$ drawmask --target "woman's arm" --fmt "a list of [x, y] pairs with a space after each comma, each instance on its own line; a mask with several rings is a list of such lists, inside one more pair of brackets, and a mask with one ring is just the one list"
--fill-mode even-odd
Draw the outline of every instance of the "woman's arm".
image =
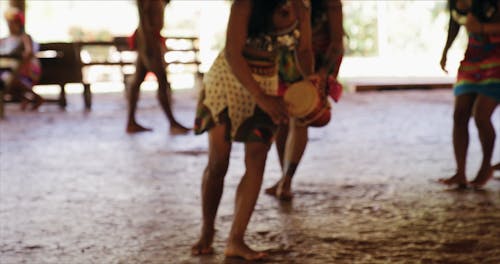
[[319, 72], [330, 73], [336, 78], [338, 75], [339, 70], [341, 61], [344, 54], [344, 44], [343, 40], [344, 38], [343, 17], [342, 4], [340, 0], [328, 0], [326, 6], [327, 4], [327, 13], [328, 23], [329, 29], [330, 41], [329, 45], [327, 49], [326, 59], [324, 64], [320, 66]]
[[299, 18], [299, 22], [300, 36], [297, 51], [298, 66], [304, 78], [314, 73], [314, 55], [312, 47], [311, 13], [310, 6], [305, 6], [303, 0], [295, 0], [294, 5]]
[[239, 81], [250, 93], [254, 98], [256, 102], [265, 112], [269, 114], [275, 123], [282, 123], [288, 120], [285, 106], [282, 100], [266, 95], [253, 77], [249, 66], [243, 55], [243, 49], [244, 49], [248, 33], [248, 26], [252, 4], [250, 0], [235, 0], [232, 6], [227, 29], [225, 51], [225, 55], [232, 72]]
[[31, 59], [34, 55], [33, 50], [33, 43], [31, 37], [27, 34], [23, 34], [22, 36], [22, 40], [24, 47], [24, 49], [22, 53], [22, 58], [24, 62], [31, 60]]
[[447, 72], [446, 68], [447, 56], [448, 51], [458, 34], [460, 27], [460, 26], [453, 18], [450, 11], [449, 21], [449, 25], [448, 29], [447, 38], [444, 49], [443, 50], [440, 62], [441, 67], [443, 71]]
[[227, 29], [225, 49], [225, 55], [233, 73], [236, 77], [250, 93], [250, 94], [256, 98], [260, 96], [264, 93], [252, 76], [251, 70], [243, 56], [243, 50], [246, 42], [247, 34], [247, 27], [249, 20], [251, 9], [251, 0], [235, 0], [232, 6]]

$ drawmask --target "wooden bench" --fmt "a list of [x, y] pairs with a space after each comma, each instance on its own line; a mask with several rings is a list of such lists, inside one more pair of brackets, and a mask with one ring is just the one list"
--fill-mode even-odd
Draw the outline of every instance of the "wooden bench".
[[37, 55], [40, 60], [42, 68], [42, 74], [39, 83], [36, 85], [60, 85], [61, 90], [57, 99], [46, 98], [46, 102], [53, 102], [64, 108], [67, 105], [65, 85], [69, 83], [79, 83], [83, 84], [83, 97], [86, 110], [91, 108], [92, 100], [90, 89], [90, 85], [83, 82], [82, 67], [82, 62], [80, 56], [80, 50], [77, 44], [74, 43], [58, 42], [52, 43], [41, 43], [39, 52]]
[[[195, 65], [196, 69], [196, 74], [202, 74], [199, 67], [201, 63], [199, 59], [199, 39], [195, 37], [167, 36], [166, 41], [167, 51], [166, 58], [167, 71], [169, 71], [170, 66], [175, 65]], [[113, 39], [112, 43], [103, 43], [101, 44], [113, 45], [119, 53], [134, 51], [130, 49], [128, 41], [128, 37], [118, 36]], [[122, 55], [120, 61], [114, 63], [122, 66], [127, 65], [133, 65], [136, 61], [124, 61]], [[178, 58], [170, 59], [167, 58], [172, 55], [175, 57], [189, 56], [189, 59], [182, 59]], [[91, 43], [94, 45], [100, 43]]]
[[[84, 80], [83, 71], [84, 67], [97, 66], [120, 66], [124, 82], [126, 83], [128, 78], [132, 74], [123, 70], [127, 67], [134, 67], [136, 60], [124, 60], [123, 53], [130, 52], [136, 52], [129, 48], [127, 37], [119, 36], [110, 41], [74, 42], [69, 43], [65, 42], [41, 43], [39, 51], [37, 55], [40, 61], [42, 69], [41, 79], [37, 85], [58, 85], [60, 88], [60, 92], [57, 98], [51, 98], [44, 96], [46, 103], [55, 103], [64, 108], [67, 104], [65, 85], [69, 83], [79, 83], [83, 85], [83, 96], [85, 108], [90, 110], [92, 103], [92, 96], [90, 87], [90, 83]], [[168, 50], [166, 55], [172, 54], [176, 57], [183, 57], [181, 55], [192, 55], [187, 59], [177, 58], [170, 60], [166, 60], [166, 72], [175, 65], [194, 65], [196, 77], [200, 77], [202, 74], [199, 68], [199, 47], [198, 38], [194, 37], [185, 37], [171, 36], [167, 38], [166, 43]], [[97, 47], [100, 46], [115, 49], [115, 51], [120, 53], [119, 59], [114, 61], [108, 59], [95, 61], [83, 61], [81, 55], [81, 51], [88, 47]]]
[[35, 84], [35, 86], [52, 85], [58, 85], [60, 89], [59, 95], [55, 98], [44, 95], [44, 99], [46, 103], [56, 103], [62, 108], [66, 107], [67, 103], [65, 86], [69, 83], [82, 83], [84, 87], [83, 95], [85, 107], [89, 109], [91, 105], [91, 98], [90, 85], [83, 83], [82, 66], [79, 47], [75, 43], [57, 42], [52, 43], [39, 43], [39, 51], [36, 55], [40, 62], [42, 71], [39, 82]]
[[[168, 36], [166, 38], [167, 53], [166, 55], [167, 71], [171, 67], [177, 65], [194, 65], [196, 69], [195, 72], [198, 76], [202, 75], [200, 68], [201, 61], [199, 59], [199, 39], [196, 37], [169, 36]], [[172, 57], [190, 56], [186, 59], [175, 58], [171, 60], [169, 59], [169, 55], [172, 55]]]
[[[81, 42], [77, 43], [80, 50], [89, 50], [90, 53], [99, 49], [108, 55], [117, 55], [115, 56], [106, 56], [99, 58], [85, 58], [82, 63], [82, 67], [101, 66], [119, 66], [123, 82], [126, 84], [129, 78], [133, 74], [133, 70], [127, 72], [127, 68], [135, 68], [135, 55], [133, 59], [126, 58], [127, 53], [136, 54], [135, 50], [130, 49], [127, 36], [115, 36], [112, 41], [101, 41]], [[167, 72], [172, 72], [173, 67], [177, 65], [195, 65], [194, 73], [196, 78], [200, 78], [202, 74], [199, 67], [201, 63], [199, 59], [199, 42], [197, 37], [188, 37], [170, 36], [166, 38], [167, 52], [165, 58]], [[114, 57], [111, 61], [110, 57]], [[173, 59], [169, 59], [169, 57], [173, 57]]]
[[[17, 56], [2, 54], [0, 54], [0, 73], [6, 71], [10, 71], [12, 70], [13, 62], [18, 63], [16, 62], [19, 58]], [[7, 88], [5, 83], [0, 78], [0, 119], [3, 119], [4, 115], [4, 97], [5, 91]]]

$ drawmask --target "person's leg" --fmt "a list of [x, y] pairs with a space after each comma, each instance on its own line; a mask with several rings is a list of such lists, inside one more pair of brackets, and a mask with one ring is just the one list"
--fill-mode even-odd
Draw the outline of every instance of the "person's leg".
[[33, 82], [30, 78], [22, 76], [21, 77], [20, 75], [18, 80], [19, 84], [18, 84], [24, 92], [24, 98], [30, 98], [29, 100], [32, 104], [31, 110], [36, 111], [45, 101], [42, 97], [34, 91], [33, 90]]
[[265, 165], [270, 144], [266, 144], [257, 142], [250, 142], [245, 144], [245, 163], [246, 171], [239, 184], [236, 193], [234, 218], [225, 251], [225, 255], [229, 257], [241, 257], [247, 260], [256, 260], [266, 257], [266, 253], [254, 251], [245, 244], [244, 237], [247, 227], [255, 206], [261, 187]]
[[224, 178], [228, 168], [231, 148], [231, 143], [225, 139], [226, 125], [218, 125], [209, 130], [209, 157], [208, 164], [203, 173], [201, 193], [202, 195], [202, 209], [203, 219], [200, 240], [192, 246], [192, 254], [196, 255], [213, 253], [212, 243], [215, 231], [215, 219], [220, 201], [223, 191]]
[[281, 169], [283, 170], [284, 166], [284, 159], [285, 155], [286, 143], [288, 137], [289, 129], [289, 125], [287, 124], [285, 125], [280, 125], [278, 128], [276, 135], [275, 143]]
[[282, 177], [276, 184], [266, 190], [267, 194], [273, 195], [282, 200], [290, 200], [292, 196], [291, 186], [292, 180], [306, 147], [308, 139], [308, 127], [298, 125], [294, 119], [291, 119], [290, 124], [290, 128], [287, 135], [284, 153], [280, 159], [282, 166]]
[[466, 159], [469, 142], [469, 121], [472, 114], [473, 105], [476, 98], [476, 94], [466, 94], [464, 95], [460, 95], [455, 98], [455, 105], [453, 119], [453, 145], [456, 164], [456, 173], [452, 177], [438, 180], [442, 183], [449, 185], [459, 185], [459, 187], [464, 187], [467, 185], [466, 172]]
[[480, 141], [482, 146], [483, 158], [480, 168], [474, 180], [470, 184], [476, 187], [480, 187], [486, 184], [488, 180], [492, 178], [493, 174], [493, 170], [491, 164], [492, 157], [496, 134], [491, 119], [492, 114], [499, 103], [492, 98], [479, 94], [474, 105], [474, 113], [473, 111], [474, 118], [478, 131]]
[[36, 110], [43, 104], [45, 100], [39, 95], [32, 90], [32, 85], [31, 81], [27, 79], [20, 76], [13, 75], [8, 84], [9, 88], [9, 92], [14, 99], [20, 100], [21, 104], [21, 110], [25, 110], [28, 104], [32, 103], [31, 110]]
[[17, 78], [11, 78], [8, 83], [8, 87], [7, 91], [11, 98], [14, 102], [20, 102], [20, 107], [22, 111], [26, 110], [28, 105], [33, 102], [32, 98], [29, 97], [28, 90]]
[[[286, 146], [286, 142], [288, 137], [289, 130], [289, 126], [288, 124], [286, 125], [280, 125], [276, 133], [275, 142], [276, 150], [278, 155], [281, 171], [281, 176], [283, 176], [284, 164], [284, 159]], [[275, 196], [277, 187], [281, 179], [281, 177], [273, 186], [266, 189], [265, 188], [265, 193], [271, 195]]]
[[32, 105], [31, 110], [37, 111], [36, 110], [45, 102], [45, 98], [44, 100], [43, 97], [33, 91], [33, 89], [29, 89], [29, 91], [33, 96], [34, 100], [33, 98]]
[[128, 100], [128, 119], [127, 121], [126, 132], [131, 133], [142, 132], [147, 131], [151, 131], [152, 129], [144, 127], [137, 123], [135, 118], [135, 114], [137, 109], [137, 105], [139, 98], [140, 91], [140, 87], [147, 73], [147, 69], [142, 62], [140, 57], [138, 57], [135, 66], [135, 72], [131, 80], [128, 84], [128, 94], [127, 98]]
[[170, 129], [171, 133], [176, 134], [180, 134], [187, 133], [190, 129], [180, 124], [175, 118], [173, 114], [172, 107], [172, 93], [170, 85], [168, 81], [165, 68], [160, 69], [156, 69], [153, 71], [157, 79], [158, 83], [157, 96], [161, 106], [170, 123]]

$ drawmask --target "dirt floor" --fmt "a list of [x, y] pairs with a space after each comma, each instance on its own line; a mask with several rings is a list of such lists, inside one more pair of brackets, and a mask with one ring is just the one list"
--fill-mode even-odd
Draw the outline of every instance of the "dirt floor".
[[[201, 214], [200, 203], [201, 173], [207, 161], [207, 137], [192, 135], [174, 136], [168, 134], [168, 125], [158, 106], [153, 93], [147, 91], [142, 95], [138, 117], [139, 122], [154, 128], [153, 132], [131, 135], [125, 133], [126, 106], [123, 94], [96, 94], [92, 111], [85, 113], [80, 95], [71, 95], [67, 111], [60, 111], [55, 105], [43, 105], [39, 112], [21, 112], [18, 105], [6, 105], [6, 119], [0, 121], [0, 263], [247, 263], [241, 260], [223, 257], [223, 251], [232, 218], [235, 189], [243, 172], [243, 145], [234, 145], [224, 193], [218, 215], [214, 256], [192, 257], [189, 248], [199, 235]], [[262, 192], [249, 226], [247, 242], [256, 249], [266, 250], [270, 255], [269, 263], [500, 263], [500, 170], [483, 190], [458, 190], [446, 188], [436, 183], [436, 179], [454, 174], [454, 163], [451, 139], [453, 97], [450, 89], [351, 93], [344, 96], [340, 103], [333, 106], [333, 120], [327, 127], [311, 129], [310, 143], [294, 180], [295, 199], [291, 202], [279, 202]], [[184, 124], [192, 124], [196, 98], [194, 92], [176, 92], [175, 113]], [[471, 121], [468, 177], [472, 180], [481, 160], [477, 131]], [[268, 158], [264, 183], [267, 188], [280, 176], [274, 148]], [[492, 116], [495, 127], [500, 135], [500, 109]], [[497, 139], [494, 162], [500, 161], [500, 140]]]

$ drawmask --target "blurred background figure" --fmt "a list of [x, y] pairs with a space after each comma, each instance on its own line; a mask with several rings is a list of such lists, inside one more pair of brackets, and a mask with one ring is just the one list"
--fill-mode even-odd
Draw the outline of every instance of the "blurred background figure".
[[448, 34], [441, 60], [441, 67], [445, 71], [448, 51], [457, 35], [462, 24], [468, 31], [468, 43], [464, 58], [459, 67], [456, 82], [454, 86], [455, 101], [453, 135], [453, 144], [456, 163], [456, 174], [446, 179], [440, 179], [441, 183], [449, 185], [467, 186], [466, 169], [467, 152], [469, 143], [469, 132], [468, 128], [469, 120], [473, 116], [477, 127], [483, 154], [483, 160], [476, 176], [470, 183], [474, 187], [482, 187], [492, 178], [494, 169], [491, 162], [496, 134], [491, 119], [492, 114], [500, 102], [500, 15], [499, 8], [500, 0], [448, 0], [450, 14]]
[[[318, 84], [322, 100], [327, 100], [328, 94], [336, 102], [340, 99], [342, 92], [342, 87], [337, 79], [344, 52], [344, 47], [343, 43], [344, 37], [342, 5], [341, 0], [311, 0], [311, 7], [312, 44], [315, 56], [315, 71], [319, 79]], [[271, 187], [265, 190], [267, 194], [273, 195], [282, 200], [290, 200], [292, 196], [291, 186], [292, 180], [306, 147], [308, 139], [308, 126], [296, 121], [292, 120], [289, 125], [281, 125], [277, 134], [276, 142], [276, 146], [282, 169], [282, 178]], [[289, 85], [304, 78], [297, 67], [296, 56], [292, 53], [287, 53], [282, 53], [282, 57], [280, 65], [280, 80], [285, 91]]]
[[4, 17], [8, 24], [9, 34], [7, 37], [0, 39], [0, 54], [7, 57], [11, 58], [8, 67], [0, 72], [0, 77], [5, 86], [6, 94], [10, 95], [14, 101], [21, 101], [21, 108], [24, 110], [31, 102], [31, 109], [36, 110], [44, 101], [42, 97], [33, 91], [33, 87], [38, 81], [40, 77], [41, 71], [40, 63], [35, 55], [38, 50], [38, 44], [34, 42], [30, 35], [25, 32], [25, 15], [18, 9], [10, 6], [4, 13]]
[[167, 79], [166, 66], [164, 55], [167, 50], [166, 47], [165, 38], [160, 34], [164, 24], [164, 14], [165, 6], [171, 1], [167, 0], [136, 0], [139, 16], [139, 25], [130, 40], [130, 44], [131, 48], [136, 49], [138, 54], [135, 66], [135, 72], [131, 81], [128, 85], [128, 118], [126, 128], [127, 133], [133, 133], [146, 131], [150, 131], [153, 129], [144, 127], [136, 122], [135, 115], [139, 98], [140, 87], [148, 72], [152, 72], [156, 77], [158, 84], [157, 95], [159, 102], [169, 121], [170, 125], [170, 132], [173, 134], [186, 133], [190, 130], [182, 125], [175, 119], [172, 109], [172, 93], [170, 85]]

